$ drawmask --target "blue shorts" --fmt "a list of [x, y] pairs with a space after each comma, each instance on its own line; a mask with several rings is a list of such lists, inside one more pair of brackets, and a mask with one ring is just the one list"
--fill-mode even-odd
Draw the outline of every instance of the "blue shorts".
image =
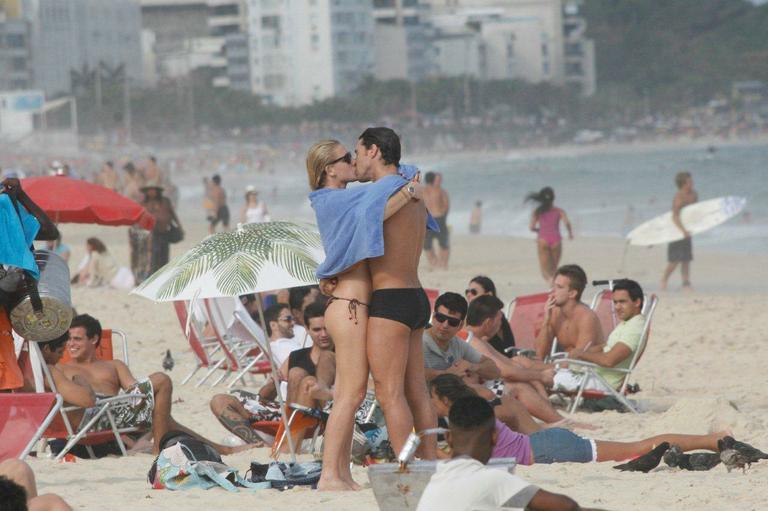
[[529, 436], [534, 459], [534, 463], [547, 464], [563, 462], [588, 463], [596, 460], [596, 446], [594, 441], [580, 436], [566, 429], [560, 428], [551, 428], [538, 431]]

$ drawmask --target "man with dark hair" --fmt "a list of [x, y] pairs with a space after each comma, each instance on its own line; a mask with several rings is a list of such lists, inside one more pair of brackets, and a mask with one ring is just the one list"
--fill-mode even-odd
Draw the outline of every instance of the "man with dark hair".
[[269, 307], [264, 313], [266, 325], [266, 331], [269, 338], [273, 361], [279, 369], [292, 351], [303, 348], [300, 342], [294, 339], [294, 327], [295, 317], [291, 314], [289, 305], [278, 303]]
[[[424, 249], [431, 267], [437, 269], [447, 269], [450, 251], [449, 246], [449, 230], [447, 224], [447, 216], [450, 206], [449, 194], [441, 187], [442, 175], [438, 173], [428, 172], [425, 176], [424, 199], [427, 209], [433, 216], [439, 227], [439, 232], [428, 231], [424, 241]], [[433, 244], [438, 241], [439, 251], [435, 253]]]
[[[437, 423], [436, 415], [429, 402], [425, 381], [422, 341], [423, 330], [429, 320], [430, 304], [418, 278], [418, 267], [428, 220], [431, 228], [437, 228], [423, 201], [410, 201], [383, 223], [385, 255], [367, 260], [370, 272], [372, 292], [368, 308], [369, 316], [367, 328], [367, 356], [375, 386], [376, 396], [383, 410], [391, 443], [395, 453], [401, 450], [414, 426], [417, 431], [435, 427]], [[401, 154], [399, 137], [392, 129], [380, 127], [367, 129], [360, 137], [355, 149], [356, 161], [355, 172], [360, 181], [377, 180], [400, 173], [399, 163]], [[436, 455], [436, 441], [429, 437], [419, 449], [423, 459], [434, 459]]]
[[[620, 321], [611, 333], [601, 351], [594, 352], [583, 349], [572, 350], [569, 354], [569, 358], [582, 360], [602, 366], [596, 371], [614, 389], [619, 388], [623, 382], [624, 373], [609, 370], [612, 368], [627, 369], [640, 343], [645, 322], [645, 318], [641, 313], [644, 301], [643, 290], [635, 280], [623, 279], [614, 283], [612, 298], [615, 312]], [[559, 388], [569, 391], [577, 391], [584, 377], [583, 374], [566, 369], [559, 369], [554, 377], [555, 388]], [[585, 389], [605, 390], [602, 381], [595, 379], [591, 379], [587, 383]]]
[[303, 319], [305, 306], [306, 307], [314, 302], [319, 294], [319, 290], [318, 286], [315, 285], [311, 286], [302, 286], [290, 288], [288, 302], [297, 325], [306, 326]]
[[501, 327], [503, 303], [493, 295], [483, 295], [473, 299], [469, 306], [467, 316], [467, 329], [470, 333], [469, 344], [479, 352], [492, 360], [499, 369], [502, 379], [485, 381], [485, 386], [500, 398], [506, 394], [510, 394], [523, 404], [530, 414], [548, 423], [557, 423], [565, 419], [552, 406], [548, 399], [546, 388], [552, 385], [555, 371], [553, 367], [544, 366], [538, 367], [527, 367], [525, 357], [508, 358], [497, 351], [491, 346], [489, 340], [499, 333]]
[[480, 396], [468, 396], [457, 399], [451, 407], [449, 414], [449, 429], [446, 439], [452, 451], [452, 460], [439, 463], [435, 472], [421, 497], [417, 510], [426, 511], [441, 509], [482, 510], [494, 510], [508, 507], [529, 509], [535, 511], [579, 511], [579, 505], [568, 497], [545, 491], [504, 470], [486, 467], [497, 439], [496, 424], [493, 408]]
[[493, 380], [500, 377], [500, 372], [493, 361], [456, 336], [463, 326], [467, 310], [467, 302], [462, 296], [456, 293], [448, 292], [439, 296], [436, 300], [430, 328], [425, 331], [422, 338], [423, 346], [426, 378], [428, 382], [441, 374], [454, 374], [474, 382], [478, 377], [484, 380]]
[[576, 349], [596, 352], [600, 351], [605, 343], [603, 331], [598, 317], [589, 307], [580, 301], [587, 281], [586, 275], [582, 268], [577, 265], [565, 265], [558, 268], [554, 278], [552, 291], [546, 303], [542, 327], [535, 342], [537, 358], [542, 361], [550, 354], [553, 342], [556, 337], [559, 345], [564, 351], [569, 352]]
[[[331, 389], [335, 379], [336, 368], [333, 350], [333, 342], [326, 329], [324, 316], [325, 306], [319, 303], [314, 303], [307, 306], [304, 316], [309, 335], [313, 342], [311, 347], [292, 351], [281, 366], [279, 372], [287, 382], [287, 403], [295, 403], [312, 408], [318, 408], [333, 397]], [[239, 396], [228, 394], [217, 394], [210, 402], [211, 411], [225, 428], [249, 443], [259, 442], [261, 437], [250, 427], [251, 423], [260, 420], [271, 420], [270, 412], [276, 408], [279, 417], [279, 410], [271, 403], [277, 392], [274, 383], [271, 379], [262, 388], [257, 396], [241, 391]], [[298, 429], [292, 428], [292, 434], [297, 438], [302, 438]]]
[[392, 129], [384, 127], [372, 127], [365, 130], [359, 137], [359, 142], [365, 149], [370, 150], [375, 146], [379, 153], [382, 163], [386, 166], [398, 166], [401, 158], [401, 149], [400, 138]]
[[206, 182], [206, 191], [208, 200], [211, 207], [208, 212], [209, 230], [209, 234], [215, 233], [217, 224], [221, 222], [225, 231], [229, 228], [230, 214], [227, 203], [226, 191], [221, 185], [221, 177], [217, 174], [212, 177], [210, 182]]
[[[210, 444], [222, 454], [229, 454], [237, 451], [233, 448], [213, 443], [175, 421], [171, 415], [172, 393], [172, 382], [165, 373], [156, 372], [141, 380], [137, 380], [126, 365], [118, 360], [99, 360], [96, 355], [96, 349], [100, 342], [101, 326], [97, 319], [87, 315], [79, 315], [74, 318], [69, 331], [69, 339], [66, 345], [72, 360], [65, 364], [59, 363], [56, 367], [68, 378], [74, 381], [78, 378], [84, 378], [99, 397], [117, 396], [121, 391], [137, 396], [134, 401], [116, 404], [112, 408], [112, 414], [118, 428], [132, 426], [152, 431], [154, 441], [153, 453], [158, 455], [160, 448], [160, 441], [165, 433], [172, 430], [180, 430]], [[86, 409], [80, 422], [85, 423], [98, 413], [98, 407]], [[106, 414], [97, 421], [96, 429], [109, 429], [111, 424]]]
[[683, 208], [698, 201], [698, 195], [693, 186], [693, 180], [690, 172], [679, 172], [675, 177], [675, 183], [678, 189], [673, 199], [672, 212], [672, 220], [685, 237], [681, 240], [673, 242], [668, 245], [668, 264], [662, 276], [661, 289], [666, 291], [669, 278], [680, 263], [681, 271], [683, 289], [690, 290], [691, 286], [690, 279], [690, 263], [693, 259], [691, 234], [682, 223], [680, 214]]

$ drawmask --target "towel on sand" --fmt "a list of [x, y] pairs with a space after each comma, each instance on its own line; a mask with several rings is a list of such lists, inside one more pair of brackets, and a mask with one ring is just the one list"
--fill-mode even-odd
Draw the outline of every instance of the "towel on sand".
[[[311, 192], [309, 197], [316, 214], [318, 227], [326, 257], [318, 267], [316, 274], [320, 279], [334, 276], [348, 269], [361, 260], [382, 256], [384, 252], [383, 224], [385, 207], [389, 198], [409, 182], [418, 171], [414, 166], [400, 165], [398, 174], [388, 175], [383, 177], [371, 184], [343, 189], [321, 189]], [[431, 230], [438, 232], [439, 228], [433, 217], [428, 214], [427, 227]]]

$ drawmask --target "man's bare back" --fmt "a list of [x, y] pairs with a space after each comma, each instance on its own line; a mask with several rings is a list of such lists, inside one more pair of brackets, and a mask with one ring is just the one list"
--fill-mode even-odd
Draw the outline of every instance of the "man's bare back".
[[448, 195], [446, 191], [437, 185], [425, 186], [424, 193], [424, 201], [429, 212], [435, 217], [443, 217], [448, 213], [449, 205]]
[[370, 269], [373, 289], [396, 288], [411, 288], [420, 287], [417, 270], [421, 254], [421, 249], [426, 231], [427, 211], [423, 201], [411, 201], [388, 219], [384, 224], [384, 244], [386, 248], [385, 255], [368, 260]]

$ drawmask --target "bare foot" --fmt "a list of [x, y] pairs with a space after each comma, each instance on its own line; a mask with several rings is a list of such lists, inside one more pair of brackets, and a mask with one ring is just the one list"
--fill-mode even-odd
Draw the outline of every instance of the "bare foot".
[[322, 478], [318, 481], [317, 488], [320, 491], [355, 491], [360, 488], [355, 488], [345, 481], [340, 479], [324, 478], [320, 477]]

